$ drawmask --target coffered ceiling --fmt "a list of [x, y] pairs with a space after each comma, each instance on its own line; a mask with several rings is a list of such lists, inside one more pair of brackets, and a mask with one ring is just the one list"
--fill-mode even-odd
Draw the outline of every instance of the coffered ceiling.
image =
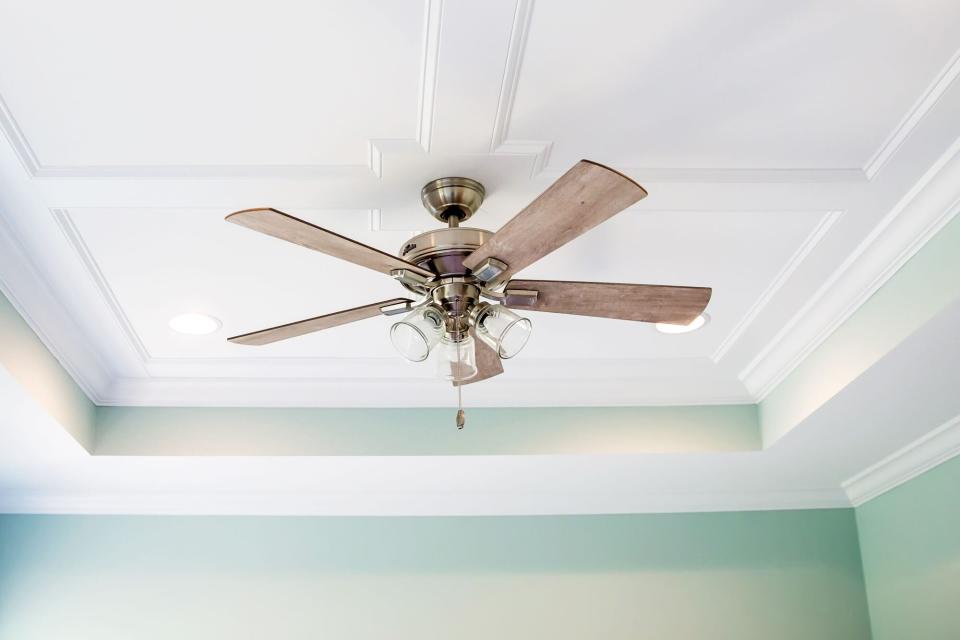
[[[495, 230], [581, 157], [591, 158], [627, 173], [649, 189], [650, 197], [523, 272], [523, 277], [713, 286], [709, 324], [696, 333], [671, 337], [635, 323], [532, 313], [534, 337], [501, 377], [467, 389], [474, 406], [756, 403], [888, 277], [945, 219], [942, 209], [901, 217], [904, 199], [928, 178], [960, 135], [957, 41], [960, 5], [954, 2], [539, 2], [530, 0], [301, 3], [139, 3], [4, 1], [0, 23], [0, 210], [7, 267], [1, 273], [4, 289], [90, 396], [99, 404], [148, 405], [445, 406], [453, 394], [427, 367], [406, 365], [388, 344], [389, 318], [375, 319], [260, 348], [227, 344], [229, 335], [394, 297], [403, 291], [389, 278], [223, 223], [224, 214], [243, 207], [273, 206], [394, 254], [409, 236], [435, 225], [419, 204], [419, 189], [428, 179], [461, 174], [484, 182], [489, 198], [470, 224]], [[203, 311], [223, 321], [219, 333], [185, 337], [168, 330], [168, 318], [185, 311]]]

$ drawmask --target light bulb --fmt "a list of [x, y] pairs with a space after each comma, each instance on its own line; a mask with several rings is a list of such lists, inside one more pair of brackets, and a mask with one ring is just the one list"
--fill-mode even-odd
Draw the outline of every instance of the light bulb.
[[521, 351], [529, 339], [532, 329], [531, 321], [516, 314], [500, 304], [488, 306], [481, 311], [477, 317], [476, 335], [485, 343], [495, 350], [501, 358], [507, 359], [511, 358]]
[[182, 334], [193, 335], [202, 335], [214, 333], [220, 328], [221, 324], [219, 320], [209, 315], [198, 313], [185, 313], [173, 317], [169, 321], [168, 325], [172, 330]]
[[478, 370], [476, 364], [475, 343], [472, 337], [467, 336], [463, 337], [458, 341], [454, 341], [446, 336], [442, 336], [437, 352], [436, 371], [439, 377], [456, 382], [461, 382], [477, 376]]
[[708, 314], [701, 314], [688, 324], [684, 325], [682, 324], [660, 323], [655, 324], [656, 329], [662, 333], [669, 334], [681, 334], [695, 331], [703, 327], [709, 319]]
[[399, 353], [408, 360], [414, 362], [420, 362], [427, 359], [431, 350], [441, 339], [443, 327], [443, 320], [441, 312], [434, 307], [428, 305], [414, 310], [392, 326], [390, 332], [391, 341]]

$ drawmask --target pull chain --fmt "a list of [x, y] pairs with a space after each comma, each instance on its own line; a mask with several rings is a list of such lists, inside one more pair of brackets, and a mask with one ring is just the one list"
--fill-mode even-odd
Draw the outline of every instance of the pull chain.
[[[463, 430], [465, 423], [465, 413], [462, 406], [462, 380], [461, 383], [457, 385], [457, 390], [458, 410], [456, 416], [456, 423], [458, 430]], [[461, 357], [462, 339], [457, 345], [456, 351], [457, 353], [457, 373], [456, 377], [460, 378], [462, 374], [462, 366]]]

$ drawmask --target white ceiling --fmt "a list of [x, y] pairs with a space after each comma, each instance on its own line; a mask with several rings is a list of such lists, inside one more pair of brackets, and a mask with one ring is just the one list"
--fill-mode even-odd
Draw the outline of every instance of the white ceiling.
[[[224, 215], [239, 208], [271, 205], [392, 253], [411, 235], [434, 225], [418, 203], [419, 187], [430, 178], [461, 173], [484, 181], [490, 197], [471, 224], [495, 230], [580, 157], [617, 167], [647, 186], [651, 197], [523, 272], [525, 277], [713, 286], [710, 323], [699, 333], [670, 337], [629, 322], [534, 314], [535, 337], [502, 377], [468, 389], [469, 403], [491, 406], [558, 404], [556, 383], [565, 381], [561, 405], [755, 403], [865, 294], [926, 228], [903, 234], [870, 269], [850, 270], [899, 201], [960, 134], [957, 44], [960, 4], [953, 2], [810, 2], [537, 2], [529, 0], [302, 3], [73, 3], [27, 0], [4, 2], [0, 24], [0, 175], [3, 224], [46, 291], [40, 293], [21, 272], [0, 274], [30, 320], [94, 399], [103, 404], [197, 405], [434, 406], [450, 404], [449, 388], [432, 379], [429, 366], [408, 366], [394, 354], [387, 338], [389, 318], [374, 319], [259, 349], [225, 343], [230, 335], [403, 294], [389, 278], [221, 222]], [[224, 322], [213, 336], [187, 337], [170, 332], [167, 319], [184, 311], [206, 311]], [[842, 283], [854, 293], [843, 302], [830, 301]]]

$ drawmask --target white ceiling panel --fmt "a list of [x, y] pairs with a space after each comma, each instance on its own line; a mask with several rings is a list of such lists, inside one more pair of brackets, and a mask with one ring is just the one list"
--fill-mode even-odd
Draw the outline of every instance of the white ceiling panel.
[[423, 0], [402, 0], [388, 3], [363, 1], [238, 3], [225, 1], [134, 3], [106, 0], [78, 3], [27, 0], [3, 2], [0, 44], [0, 92], [40, 161], [46, 165], [362, 165], [368, 160], [367, 139], [414, 137], [416, 129], [424, 21]]
[[639, 2], [632, 0], [602, 0], [594, 2], [541, 2], [533, 8], [507, 139], [552, 141], [551, 162], [562, 166], [600, 152], [623, 167], [830, 168], [863, 167], [956, 49], [960, 17], [960, 3], [945, 1], [829, 2], [709, 1]]

